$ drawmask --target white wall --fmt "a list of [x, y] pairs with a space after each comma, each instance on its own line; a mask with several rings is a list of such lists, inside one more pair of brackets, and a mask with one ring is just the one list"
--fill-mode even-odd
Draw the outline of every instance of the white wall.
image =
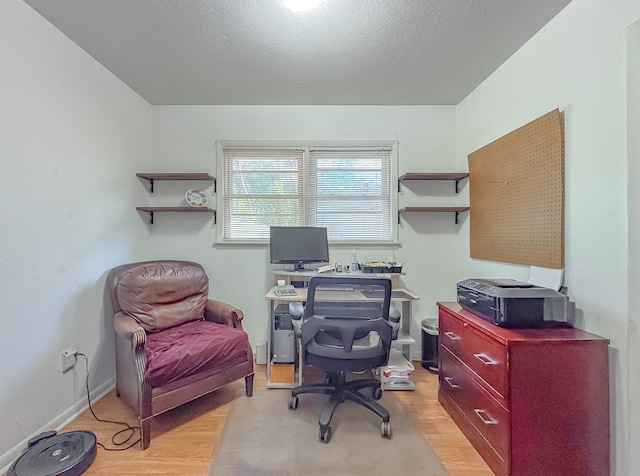
[[[612, 473], [620, 475], [629, 474], [628, 418], [629, 390], [627, 334], [629, 316], [627, 302], [628, 293], [627, 176], [625, 28], [640, 17], [640, 1], [575, 0], [458, 106], [458, 165], [461, 169], [467, 162], [467, 155], [499, 137], [557, 107], [565, 114], [566, 188], [565, 235], [565, 282], [580, 311], [577, 326], [610, 339], [610, 385], [611, 393]], [[487, 276], [526, 279], [529, 275], [526, 267], [469, 259], [468, 221], [459, 238], [459, 277]]]
[[[154, 106], [153, 121], [153, 169], [157, 172], [183, 171], [216, 173], [216, 140], [378, 140], [397, 139], [399, 143], [399, 173], [414, 171], [455, 171], [455, 107], [253, 106]], [[264, 295], [273, 282], [267, 246], [244, 247], [214, 246], [215, 232], [211, 222], [200, 216], [158, 216], [155, 224], [150, 226], [152, 239], [149, 243], [157, 257], [192, 259], [204, 264], [211, 280], [211, 296], [240, 306], [245, 313], [244, 326], [254, 347], [266, 339], [267, 305]], [[455, 299], [455, 280], [456, 242], [459, 226], [454, 224], [454, 214], [411, 216], [400, 230], [401, 249], [357, 249], [359, 259], [395, 259], [406, 262], [403, 283], [422, 298], [414, 307], [414, 337], [420, 338], [419, 326], [422, 319], [436, 316], [436, 299]], [[400, 197], [400, 206], [457, 203], [452, 182], [421, 184], [416, 188], [404, 188], [405, 194]], [[152, 198], [157, 204], [180, 203], [186, 190], [194, 186], [186, 183], [172, 184], [162, 183]], [[330, 249], [331, 261], [349, 262], [351, 248]], [[419, 345], [413, 347], [419, 359]]]
[[[98, 393], [114, 383], [113, 333], [109, 316], [103, 316], [102, 295], [105, 272], [112, 266], [129, 261], [154, 258], [192, 259], [202, 263], [211, 277], [211, 296], [241, 305], [246, 314], [245, 326], [254, 346], [265, 339], [267, 306], [263, 296], [271, 281], [267, 247], [215, 247], [213, 221], [200, 215], [158, 214], [154, 226], [133, 210], [137, 204], [180, 202], [188, 184], [160, 182], [151, 196], [134, 172], [206, 171], [215, 175], [215, 140], [220, 139], [399, 140], [400, 173], [467, 171], [467, 154], [558, 106], [566, 115], [566, 284], [582, 312], [578, 325], [611, 339], [611, 365], [613, 472], [622, 475], [640, 466], [639, 455], [629, 455], [639, 441], [638, 408], [629, 403], [629, 388], [635, 396], [640, 388], [637, 363], [628, 363], [629, 345], [638, 344], [637, 307], [626, 291], [638, 285], [636, 244], [640, 231], [632, 216], [638, 214], [638, 165], [626, 157], [638, 157], [639, 143], [624, 133], [638, 128], [638, 99], [625, 96], [625, 28], [640, 16], [640, 4], [635, 0], [576, 0], [457, 107], [354, 107], [150, 106], [19, 0], [0, 0], [0, 58], [2, 65], [0, 89], [0, 323], [0, 341], [5, 359], [0, 376], [0, 468], [5, 467], [24, 449], [24, 440], [38, 432], [58, 426], [84, 404], [83, 365], [65, 374], [60, 373], [59, 351], [71, 345], [91, 358], [91, 388]], [[409, 215], [400, 231], [401, 249], [358, 249], [360, 259], [395, 259], [406, 262], [404, 284], [422, 297], [415, 307], [413, 334], [419, 341], [419, 321], [436, 315], [435, 300], [455, 300], [455, 281], [474, 276], [528, 277], [526, 267], [468, 259], [468, 216], [457, 226], [450, 214]], [[468, 204], [468, 184], [456, 198], [452, 183], [406, 183], [399, 206]], [[350, 249], [331, 249], [331, 261], [348, 261]], [[626, 39], [629, 51], [639, 52], [637, 26]], [[629, 72], [629, 79], [638, 78], [637, 66]]]
[[151, 106], [124, 85], [20, 0], [1, 0], [0, 5], [0, 60], [2, 64], [0, 93], [0, 346], [3, 355], [0, 376], [0, 472], [25, 449], [25, 440], [43, 430], [56, 429], [86, 402], [84, 387], [85, 369], [82, 359], [73, 371], [61, 374], [60, 351], [72, 345], [90, 358], [91, 387], [98, 392], [112, 385], [115, 372], [111, 319], [102, 315], [103, 282], [106, 269], [142, 255], [147, 231], [134, 209], [134, 201], [146, 198], [134, 175], [136, 171], [150, 168]]
[[[628, 210], [629, 230], [628, 248], [629, 252], [629, 290], [637, 290], [629, 293], [628, 299], [629, 305], [629, 372], [629, 410], [629, 449], [640, 448], [640, 405], [637, 397], [640, 393], [640, 303], [637, 298], [637, 291], [640, 287], [640, 233], [640, 187], [640, 133], [640, 65], [640, 20], [627, 29], [627, 94], [628, 116], [627, 138], [628, 142], [628, 182], [629, 206]], [[640, 468], [640, 453], [636, 451], [630, 451], [629, 468]]]

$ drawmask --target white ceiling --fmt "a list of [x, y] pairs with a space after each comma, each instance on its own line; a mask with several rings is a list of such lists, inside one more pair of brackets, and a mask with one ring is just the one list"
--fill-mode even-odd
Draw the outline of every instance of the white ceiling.
[[294, 13], [288, 10], [281, 0], [24, 0], [32, 7], [125, 83], [153, 105], [275, 104], [315, 105], [456, 105], [571, 1], [569, 0], [325, 0], [319, 8], [310, 12]]

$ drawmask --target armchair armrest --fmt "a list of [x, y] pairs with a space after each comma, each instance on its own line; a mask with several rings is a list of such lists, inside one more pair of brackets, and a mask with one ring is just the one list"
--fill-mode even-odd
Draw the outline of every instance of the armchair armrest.
[[220, 301], [208, 299], [206, 303], [205, 308], [205, 320], [222, 324], [228, 325], [232, 327], [242, 329], [242, 325], [241, 322], [244, 316], [243, 312], [239, 309], [229, 304]]
[[114, 328], [117, 335], [131, 340], [134, 345], [134, 348], [143, 347], [146, 340], [146, 331], [138, 324], [136, 320], [122, 312], [118, 312], [114, 317]]
[[145, 406], [143, 394], [150, 394], [151, 389], [144, 377], [144, 373], [146, 366], [145, 346], [146, 340], [146, 331], [138, 324], [136, 320], [122, 312], [117, 312], [114, 317], [114, 323], [116, 346], [116, 381], [117, 391], [124, 400], [138, 410], [139, 415], [146, 416], [151, 412], [150, 406]]

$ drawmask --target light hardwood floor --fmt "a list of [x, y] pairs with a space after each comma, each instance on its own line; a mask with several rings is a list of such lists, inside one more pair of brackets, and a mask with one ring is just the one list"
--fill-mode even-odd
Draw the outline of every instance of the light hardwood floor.
[[[151, 447], [141, 452], [139, 444], [125, 451], [106, 451], [99, 447], [95, 460], [85, 475], [206, 475], [213, 459], [234, 395], [245, 386], [241, 380], [156, 418], [152, 427]], [[416, 384], [415, 391], [397, 391], [396, 395], [441, 459], [451, 476], [493, 476], [491, 471], [437, 401], [438, 376], [425, 371], [416, 361], [416, 370], [411, 377]], [[124, 421], [136, 426], [137, 422], [133, 411], [116, 397], [114, 390], [92, 405], [99, 419]], [[88, 409], [61, 431], [88, 430], [96, 434], [98, 441], [111, 448], [111, 437], [122, 426], [96, 421]], [[266, 388], [266, 365], [255, 365], [255, 389]], [[269, 391], [284, 392], [288, 390], [275, 389]]]

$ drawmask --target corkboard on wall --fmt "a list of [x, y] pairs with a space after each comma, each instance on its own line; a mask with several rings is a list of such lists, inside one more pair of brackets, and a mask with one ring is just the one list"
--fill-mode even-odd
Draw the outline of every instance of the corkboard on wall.
[[470, 253], [472, 258], [560, 269], [564, 267], [564, 138], [561, 113], [556, 109], [481, 148], [468, 155], [470, 195]]

